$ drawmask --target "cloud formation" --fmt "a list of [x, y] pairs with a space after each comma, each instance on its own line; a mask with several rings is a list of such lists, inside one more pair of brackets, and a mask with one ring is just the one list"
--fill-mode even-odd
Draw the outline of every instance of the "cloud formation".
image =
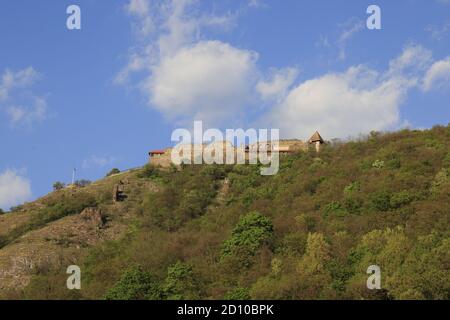
[[157, 21], [158, 27], [140, 48], [131, 53], [127, 65], [120, 71], [115, 80], [119, 84], [124, 84], [136, 73], [144, 74], [138, 86], [147, 99], [149, 105], [163, 114], [168, 120], [184, 122], [200, 119], [214, 125], [235, 116], [234, 112], [239, 113], [249, 99], [256, 81], [256, 62], [258, 55], [250, 50], [240, 49], [223, 42], [201, 40], [201, 33], [204, 28], [230, 29], [237, 15], [228, 12], [222, 15], [200, 13], [194, 10], [197, 1], [185, 0], [164, 1], [153, 13], [149, 8], [151, 3], [145, 0], [131, 0], [127, 7], [134, 15], [138, 24], [142, 25], [146, 20]]
[[30, 67], [16, 71], [7, 70], [2, 74], [0, 84], [0, 108], [8, 117], [12, 125], [17, 125], [21, 124], [28, 125], [45, 120], [47, 116], [47, 104], [46, 99], [33, 93], [31, 89], [39, 78], [38, 72], [32, 67]]
[[450, 83], [450, 56], [442, 60], [433, 63], [426, 73], [424, 77], [423, 84], [423, 88], [426, 92], [434, 88], [440, 88], [447, 87]]
[[149, 102], [170, 119], [187, 118], [201, 119], [215, 124], [221, 119], [228, 118], [245, 107], [245, 102], [250, 99], [253, 87], [256, 70], [255, 64], [257, 56], [254, 52], [238, 49], [220, 41], [205, 41], [179, 50], [175, 55], [164, 58], [153, 70], [152, 76], [148, 78], [143, 88], [149, 95]]
[[345, 25], [346, 27], [341, 33], [337, 41], [337, 45], [339, 49], [339, 54], [338, 59], [342, 61], [346, 59], [347, 55], [346, 50], [346, 46], [348, 42], [352, 38], [359, 32], [363, 30], [365, 27], [364, 21], [360, 20], [353, 21], [355, 19], [351, 19], [353, 20], [348, 22]]
[[276, 69], [272, 69], [269, 77], [265, 79], [260, 79], [256, 86], [256, 90], [260, 95], [263, 100], [277, 100], [281, 97], [285, 96], [287, 91], [294, 82], [298, 75], [299, 71], [297, 68], [290, 67], [292, 68]]
[[9, 169], [0, 174], [0, 208], [7, 209], [11, 207], [22, 203], [30, 198], [32, 194], [31, 191], [31, 184], [29, 180], [19, 172], [15, 170]]
[[384, 72], [379, 72], [362, 65], [349, 67], [344, 73], [329, 73], [300, 83], [287, 93], [286, 97], [265, 116], [264, 120], [272, 126], [280, 128], [282, 135], [293, 137], [306, 137], [317, 129], [321, 131], [325, 136], [345, 138], [374, 130], [384, 130], [396, 128], [403, 123], [400, 117], [400, 107], [412, 88], [419, 87], [423, 74], [431, 60], [431, 53], [420, 46], [412, 45], [406, 47], [402, 53], [390, 62], [388, 70]]
[[[138, 86], [147, 99], [148, 105], [162, 113], [169, 120], [184, 124], [197, 120], [204, 120], [207, 126], [240, 125], [247, 115], [264, 112], [255, 123], [281, 129], [281, 135], [304, 138], [319, 128], [325, 136], [345, 138], [376, 130], [396, 129], [408, 121], [400, 118], [400, 108], [412, 89], [421, 89], [425, 93], [433, 88], [445, 86], [449, 79], [449, 60], [434, 61], [430, 50], [416, 44], [407, 45], [399, 55], [391, 60], [385, 71], [379, 71], [364, 65], [354, 65], [341, 72], [331, 72], [298, 82], [298, 69], [294, 67], [264, 70], [258, 68], [259, 53], [216, 40], [206, 40], [201, 37], [203, 29], [214, 25], [223, 28], [232, 24], [234, 14], [219, 16], [203, 14], [194, 9], [197, 1], [189, 0], [163, 1], [159, 8], [149, 9], [150, 2], [143, 0], [130, 0], [127, 10], [142, 24], [145, 20], [158, 21], [158, 26], [139, 49], [132, 52], [126, 65], [116, 78], [117, 83], [125, 83], [135, 74], [142, 73]], [[343, 30], [336, 42], [340, 60], [345, 60], [347, 42], [365, 27], [362, 20], [352, 19], [342, 26]], [[321, 45], [329, 47], [329, 42], [324, 38]]]

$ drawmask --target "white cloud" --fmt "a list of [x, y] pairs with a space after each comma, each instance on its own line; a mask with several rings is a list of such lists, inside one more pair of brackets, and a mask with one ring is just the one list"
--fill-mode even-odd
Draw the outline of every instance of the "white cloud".
[[132, 0], [126, 5], [126, 9], [128, 13], [133, 14], [139, 16], [147, 16], [149, 15], [150, 5], [148, 0]]
[[125, 8], [127, 12], [131, 15], [138, 17], [138, 23], [134, 25], [141, 37], [142, 36], [146, 36], [155, 30], [155, 25], [153, 20], [150, 14], [150, 2], [147, 0], [130, 0], [130, 1]]
[[31, 184], [29, 180], [18, 171], [8, 169], [0, 174], [0, 208], [7, 209], [11, 207], [22, 203], [27, 200], [31, 197]]
[[260, 0], [249, 0], [248, 2], [248, 6], [254, 8], [266, 8], [267, 6], [267, 5], [264, 1]]
[[298, 69], [294, 68], [286, 68], [278, 70], [276, 69], [272, 70], [270, 77], [267, 79], [262, 79], [258, 82], [256, 86], [256, 90], [261, 96], [263, 100], [276, 100], [280, 98], [285, 96], [289, 88], [294, 82], [298, 75]]
[[408, 75], [409, 77], [413, 77], [418, 75], [428, 68], [432, 61], [432, 52], [429, 50], [419, 45], [415, 44], [410, 44], [405, 47], [401, 55], [394, 59], [390, 61], [389, 65], [390, 67], [388, 75], [390, 76], [397, 75]]
[[201, 40], [201, 33], [204, 28], [216, 27], [225, 30], [233, 26], [237, 15], [229, 12], [222, 15], [203, 13], [196, 9], [197, 1], [185, 0], [162, 1], [160, 5], [149, 10], [149, 1], [131, 0], [127, 7], [127, 11], [135, 16], [140, 23], [147, 18], [157, 22], [158, 28], [138, 50], [134, 50], [130, 55], [128, 63], [116, 76], [115, 83], [126, 84], [132, 75], [140, 72], [143, 77], [138, 85], [148, 100], [149, 105], [163, 113], [166, 118], [187, 121], [197, 118], [215, 123], [235, 115], [248, 100], [253, 91], [256, 71], [255, 64], [258, 56], [253, 52], [237, 48], [223, 42]]
[[425, 28], [425, 31], [429, 32], [431, 36], [431, 38], [437, 41], [442, 41], [447, 35], [450, 29], [450, 21], [446, 21], [441, 25], [430, 25]]
[[[47, 103], [45, 98], [35, 95], [31, 90], [31, 88], [39, 77], [39, 75], [32, 66], [15, 72], [7, 70], [2, 74], [0, 84], [0, 108], [6, 113], [10, 120], [10, 123], [14, 125], [21, 124], [30, 125], [36, 122], [40, 122], [46, 119], [47, 115]], [[16, 101], [21, 100], [26, 104], [16, 102]]]
[[5, 100], [10, 96], [11, 91], [17, 88], [22, 88], [27, 87], [33, 84], [38, 77], [37, 72], [31, 67], [26, 68], [15, 72], [13, 72], [7, 69], [2, 75], [0, 83], [0, 101]]
[[423, 66], [428, 56], [422, 47], [406, 47], [402, 54], [397, 58], [391, 61], [389, 69], [385, 72], [381, 73], [363, 66], [354, 66], [341, 73], [331, 73], [312, 79], [304, 81], [291, 90], [282, 102], [272, 109], [264, 120], [273, 126], [281, 129], [281, 134], [286, 136], [307, 138], [314, 130], [319, 130], [324, 136], [332, 138], [336, 137], [343, 138], [354, 136], [374, 130], [384, 130], [394, 128], [401, 124], [400, 113], [400, 106], [405, 99], [409, 90], [419, 85], [419, 78], [411, 78], [412, 69], [414, 65], [419, 69]]
[[253, 52], [239, 49], [218, 41], [199, 42], [193, 46], [183, 48], [174, 55], [163, 59], [158, 65], [154, 67], [153, 72], [143, 87], [144, 91], [149, 95], [151, 104], [170, 119], [188, 118], [188, 120], [199, 119], [216, 123], [234, 115], [240, 111], [252, 93], [256, 71], [255, 63], [258, 56]]
[[344, 24], [349, 26], [344, 30], [342, 32], [339, 37], [337, 41], [337, 43], [339, 50], [339, 57], [338, 55], [339, 60], [345, 60], [347, 55], [346, 52], [346, 46], [348, 41], [356, 34], [364, 29], [364, 25], [363, 21], [359, 20], [351, 22], [346, 22], [348, 23]]
[[15, 125], [20, 124], [30, 125], [36, 122], [41, 122], [47, 118], [47, 103], [45, 99], [40, 97], [34, 97], [34, 101], [31, 107], [17, 106], [11, 106], [6, 108], [6, 112], [10, 119], [11, 124]]
[[84, 160], [83, 159], [82, 168], [87, 169], [95, 167], [103, 168], [104, 167], [109, 166], [116, 162], [116, 159], [113, 157], [105, 157], [94, 155], [93, 155], [88, 158]]
[[450, 84], [450, 55], [448, 57], [442, 60], [433, 63], [426, 73], [423, 80], [423, 90], [428, 91], [434, 87], [440, 88]]
[[[168, 119], [184, 123], [202, 119], [210, 125], [227, 124], [244, 114], [250, 114], [257, 102], [270, 102], [275, 105], [262, 117], [266, 125], [281, 128], [284, 136], [306, 137], [319, 128], [326, 137], [345, 137], [371, 131], [395, 128], [406, 121], [400, 118], [400, 107], [412, 88], [423, 86], [425, 73], [430, 70], [430, 79], [441, 78], [441, 72], [429, 69], [433, 63], [431, 52], [418, 45], [407, 45], [399, 56], [390, 61], [388, 69], [382, 72], [363, 66], [352, 66], [343, 72], [326, 74], [295, 84], [298, 72], [295, 68], [273, 69], [266, 78], [257, 67], [258, 54], [220, 41], [210, 41], [202, 39], [202, 28], [217, 25], [223, 28], [231, 25], [233, 15], [228, 14], [223, 16], [205, 15], [194, 9], [197, 1], [183, 0], [163, 1], [161, 6], [152, 10], [136, 1], [131, 11], [138, 20], [150, 16], [153, 21], [158, 21], [156, 30], [138, 50], [132, 50], [129, 61], [116, 78], [117, 83], [124, 83], [133, 75], [140, 72], [142, 77], [138, 86], [147, 98], [149, 106], [159, 111]], [[344, 29], [334, 44], [339, 50], [339, 59], [345, 60], [347, 44], [356, 34], [364, 29], [364, 21], [353, 19], [340, 27]], [[319, 45], [330, 46], [330, 41], [322, 37]]]

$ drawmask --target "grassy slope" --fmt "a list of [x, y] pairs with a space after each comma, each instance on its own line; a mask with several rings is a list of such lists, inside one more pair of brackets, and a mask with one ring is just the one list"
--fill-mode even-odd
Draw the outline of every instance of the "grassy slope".
[[[57, 192], [24, 207], [22, 211], [3, 216], [0, 221], [0, 237], [4, 245], [0, 250], [0, 269], [19, 274], [12, 285], [21, 284], [26, 289], [17, 291], [1, 290], [6, 298], [103, 298], [109, 289], [109, 298], [255, 298], [304, 299], [327, 298], [390, 298], [449, 299], [450, 289], [450, 243], [449, 239], [450, 195], [450, 127], [436, 127], [427, 131], [405, 131], [384, 135], [373, 135], [368, 140], [327, 147], [318, 155], [312, 152], [282, 157], [280, 173], [272, 177], [261, 177], [256, 166], [201, 166], [187, 167], [178, 172], [154, 170], [150, 167], [102, 180], [84, 189]], [[92, 205], [90, 197], [109, 216], [106, 228], [98, 230], [81, 222], [77, 214], [84, 205], [63, 207], [65, 217], [49, 212], [61, 210], [59, 202]], [[76, 292], [65, 289], [65, 269], [69, 262], [80, 265], [82, 270], [82, 290]], [[374, 292], [366, 289], [366, 268], [372, 264], [380, 265], [382, 272], [382, 290]], [[36, 264], [36, 259], [49, 256], [42, 265], [29, 270], [25, 268], [11, 269], [11, 257], [28, 257]], [[127, 200], [119, 204], [111, 204], [111, 189], [119, 179], [128, 180], [126, 186]], [[270, 227], [261, 228], [260, 221], [246, 222], [242, 218], [250, 212], [256, 212], [270, 221]], [[0, 283], [4, 284], [8, 277], [0, 275]], [[230, 184], [223, 184], [226, 176]]]

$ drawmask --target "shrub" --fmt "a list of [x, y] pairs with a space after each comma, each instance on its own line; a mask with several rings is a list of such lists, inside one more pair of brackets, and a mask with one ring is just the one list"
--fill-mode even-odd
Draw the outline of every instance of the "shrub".
[[347, 212], [339, 202], [332, 202], [325, 206], [323, 213], [323, 217], [327, 217], [330, 215], [332, 215], [340, 217], [347, 215]]
[[5, 213], [0, 207], [0, 215], [5, 214]]
[[106, 176], [108, 177], [119, 173], [121, 172], [118, 168], [114, 168], [112, 169], [108, 172]]
[[442, 185], [443, 185], [448, 181], [449, 173], [448, 169], [442, 168], [436, 175], [433, 181], [431, 189], [431, 193], [434, 194], [438, 193]]
[[344, 188], [344, 193], [348, 194], [353, 192], [361, 190], [360, 189], [360, 183], [356, 181], [348, 185]]
[[401, 162], [398, 158], [394, 158], [389, 160], [388, 160], [386, 164], [388, 168], [393, 169], [397, 169], [401, 167]]
[[389, 193], [385, 191], [379, 191], [371, 195], [371, 202], [374, 209], [381, 211], [388, 211], [391, 207], [390, 208], [390, 203], [391, 197]]
[[450, 167], [450, 151], [449, 151], [444, 158], [443, 162], [444, 166], [449, 167]]
[[90, 194], [86, 193], [80, 193], [73, 196], [65, 195], [61, 197], [56, 201], [43, 208], [38, 211], [37, 215], [32, 218], [32, 225], [38, 226], [61, 218], [69, 215], [78, 214], [82, 212], [85, 208], [89, 207], [93, 207], [97, 206], [97, 202], [94, 196]]
[[399, 208], [412, 202], [415, 198], [415, 196], [406, 190], [403, 190], [403, 191], [396, 193], [391, 197], [390, 202], [390, 207], [395, 208]]
[[315, 170], [321, 168], [323, 166], [325, 166], [325, 162], [320, 158], [317, 157], [313, 159], [313, 163], [311, 164], [309, 168], [312, 170]]
[[180, 262], [177, 262], [176, 264], [169, 267], [163, 290], [165, 295], [168, 300], [183, 300], [188, 299], [190, 300], [199, 298], [199, 286], [195, 276], [194, 275], [192, 266], [188, 264]]
[[222, 257], [229, 256], [238, 253], [243, 254], [243, 258], [245, 259], [256, 254], [257, 251], [264, 245], [270, 245], [273, 237], [273, 226], [271, 220], [256, 212], [251, 212], [241, 218], [239, 222], [233, 230], [231, 238], [224, 243], [222, 250]]
[[324, 179], [325, 178], [320, 178], [318, 179], [308, 180], [304, 186], [304, 191], [312, 195], [316, 193], [317, 189], [320, 184]]
[[74, 185], [78, 187], [85, 187], [91, 184], [92, 182], [90, 180], [82, 179], [80, 180], [78, 180], [74, 182]]
[[248, 288], [238, 287], [226, 293], [224, 297], [224, 300], [249, 300], [251, 299]]
[[158, 168], [151, 164], [146, 164], [141, 172], [138, 173], [138, 177], [141, 178], [149, 178], [156, 177], [160, 176], [160, 172]]
[[53, 190], [55, 191], [63, 189], [65, 186], [65, 184], [61, 182], [58, 181], [54, 183], [53, 186]]
[[14, 206], [10, 208], [10, 212], [17, 212], [23, 210], [23, 205], [16, 205], [18, 206]]
[[380, 169], [384, 168], [385, 164], [384, 161], [380, 160], [376, 159], [378, 160], [376, 160], [372, 163], [372, 167], [375, 168]]
[[355, 197], [348, 197], [344, 199], [343, 204], [345, 210], [352, 214], [356, 214], [360, 213], [363, 204], [363, 200], [361, 198]]
[[156, 300], [161, 298], [161, 289], [156, 279], [149, 273], [144, 271], [139, 267], [132, 267], [125, 271], [118, 282], [106, 293], [105, 298], [107, 300]]

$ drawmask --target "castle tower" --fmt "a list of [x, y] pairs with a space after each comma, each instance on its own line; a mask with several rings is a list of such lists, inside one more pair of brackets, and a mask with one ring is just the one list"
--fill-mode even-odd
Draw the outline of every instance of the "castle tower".
[[314, 144], [315, 146], [316, 152], [320, 152], [320, 147], [324, 142], [323, 138], [321, 136], [317, 130], [311, 137], [308, 141], [309, 144]]

